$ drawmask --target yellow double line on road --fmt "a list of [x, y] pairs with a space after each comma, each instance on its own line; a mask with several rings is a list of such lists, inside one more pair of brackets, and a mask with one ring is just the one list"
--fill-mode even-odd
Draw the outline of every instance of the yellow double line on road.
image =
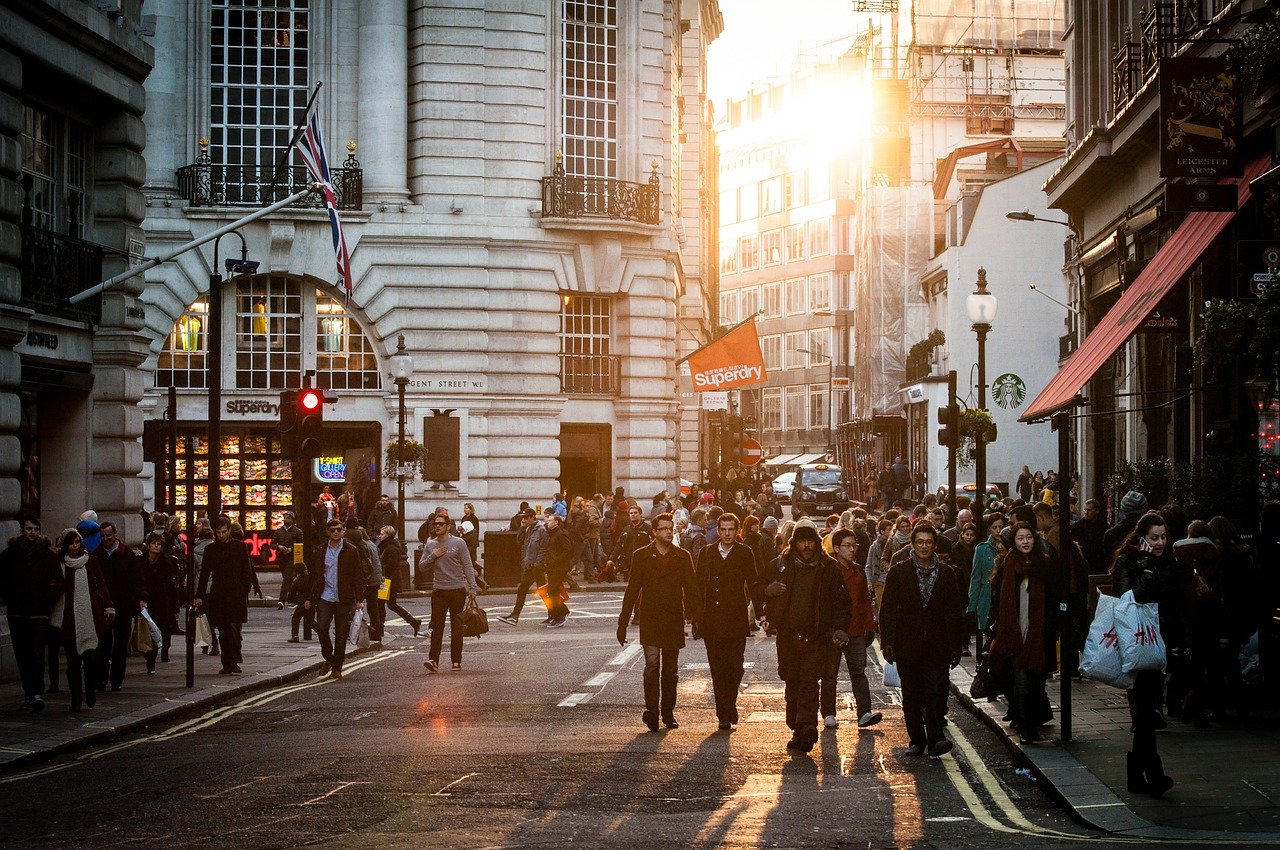
[[[335, 683], [327, 677], [275, 687], [246, 697], [234, 703], [215, 708], [199, 716], [178, 724], [162, 732], [115, 743], [82, 755], [73, 760], [36, 769], [7, 777], [0, 777], [0, 785], [31, 779], [65, 770], [79, 763], [92, 761], [140, 744], [164, 742], [208, 728], [241, 712], [268, 704], [289, 695], [312, 688]], [[408, 649], [386, 651], [354, 660], [345, 666], [344, 675], [400, 656], [413, 651]]]

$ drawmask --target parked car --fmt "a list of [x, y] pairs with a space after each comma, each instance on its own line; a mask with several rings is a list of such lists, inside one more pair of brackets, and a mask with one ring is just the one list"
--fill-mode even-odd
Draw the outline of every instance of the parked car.
[[772, 484], [772, 492], [775, 502], [782, 504], [786, 504], [790, 502], [794, 483], [796, 475], [794, 471], [782, 472], [774, 478]]
[[813, 518], [824, 518], [833, 513], [841, 513], [852, 505], [847, 491], [851, 482], [847, 472], [842, 467], [832, 464], [817, 463], [802, 465], [797, 471], [791, 498], [791, 511], [793, 520], [807, 515]]
[[[957, 496], [964, 495], [973, 500], [977, 492], [977, 487], [976, 483], [970, 482], [969, 483], [957, 484], [955, 492]], [[987, 494], [986, 501], [997, 500], [1003, 500], [1004, 496], [997, 485], [988, 482], [986, 489]]]

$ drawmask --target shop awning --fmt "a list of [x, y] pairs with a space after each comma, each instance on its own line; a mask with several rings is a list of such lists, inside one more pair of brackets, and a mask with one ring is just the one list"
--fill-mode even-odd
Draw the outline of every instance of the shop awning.
[[[1019, 418], [1022, 423], [1041, 420], [1069, 405], [1089, 380], [1137, 331], [1162, 299], [1193, 266], [1213, 241], [1235, 216], [1236, 212], [1196, 212], [1189, 214], [1119, 299]], [[1251, 198], [1249, 182], [1264, 172], [1271, 164], [1271, 154], [1264, 154], [1246, 167], [1244, 177], [1226, 179], [1223, 183], [1237, 182], [1238, 191], [1237, 211]]]
[[801, 455], [789, 454], [781, 455], [781, 454], [765, 461], [763, 465], [770, 466], [775, 466], [790, 465], [793, 461], [793, 459]]
[[799, 455], [790, 462], [793, 465], [802, 465], [820, 462], [826, 455], [825, 451], [819, 453]]

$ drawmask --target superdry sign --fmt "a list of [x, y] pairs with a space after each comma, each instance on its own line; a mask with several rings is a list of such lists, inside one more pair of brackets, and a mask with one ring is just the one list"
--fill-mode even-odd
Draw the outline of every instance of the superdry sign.
[[767, 376], [753, 317], [735, 327], [718, 340], [696, 351], [687, 357], [691, 381], [695, 392], [717, 391], [763, 383]]

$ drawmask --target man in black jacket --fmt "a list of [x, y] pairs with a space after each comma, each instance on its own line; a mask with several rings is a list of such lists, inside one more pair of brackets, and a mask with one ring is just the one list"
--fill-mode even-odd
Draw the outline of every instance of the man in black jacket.
[[903, 714], [910, 742], [907, 754], [941, 756], [953, 747], [942, 733], [942, 717], [948, 680], [948, 668], [958, 665], [966, 639], [963, 621], [962, 590], [956, 573], [940, 564], [935, 551], [937, 532], [929, 522], [921, 520], [913, 527], [908, 559], [892, 564], [886, 579], [879, 622], [882, 652], [886, 662], [896, 663], [902, 683]]
[[650, 544], [652, 538], [651, 527], [643, 520], [643, 511], [639, 506], [632, 504], [629, 508], [629, 522], [615, 537], [613, 552], [604, 569], [609, 575], [626, 579], [629, 574], [632, 557], [635, 551]]
[[736, 701], [744, 670], [745, 643], [752, 626], [747, 603], [755, 603], [757, 611], [763, 610], [759, 574], [754, 553], [751, 548], [737, 540], [738, 518], [732, 513], [720, 515], [717, 526], [717, 543], [703, 546], [699, 553], [695, 569], [701, 605], [701, 611], [694, 614], [694, 636], [705, 640], [720, 730], [731, 731], [738, 720]]
[[850, 639], [844, 629], [851, 619], [852, 604], [836, 562], [822, 551], [820, 535], [812, 521], [802, 520], [795, 529], [787, 552], [783, 555], [764, 590], [768, 620], [777, 631], [778, 670], [785, 685], [787, 723], [793, 734], [786, 748], [808, 753], [818, 739], [820, 680], [825, 672], [830, 646], [845, 646]]
[[101, 542], [95, 553], [112, 601], [118, 613], [111, 625], [100, 637], [98, 652], [98, 673], [97, 690], [104, 691], [109, 680], [112, 691], [121, 691], [123, 682], [128, 652], [128, 643], [135, 619], [146, 606], [147, 593], [144, 575], [137, 554], [117, 538], [117, 528], [109, 521], [100, 525]]
[[[342, 521], [336, 519], [329, 522], [326, 529], [328, 539], [309, 562], [310, 588], [305, 607], [316, 612], [316, 622], [322, 654], [325, 664], [320, 673], [321, 678], [341, 679], [342, 671], [353, 613], [356, 605], [363, 605], [366, 589], [366, 579], [360, 555], [353, 544], [344, 539], [345, 530]], [[331, 640], [329, 628], [332, 623], [335, 631]]]
[[36, 517], [27, 517], [22, 522], [22, 534], [12, 539], [0, 557], [0, 598], [4, 599], [14, 652], [24, 690], [23, 707], [40, 714], [44, 706], [43, 699], [46, 644], [49, 615], [54, 602], [62, 595], [64, 585], [63, 572], [48, 540], [41, 535], [41, 525]]
[[543, 523], [547, 533], [546, 568], [547, 582], [548, 628], [559, 628], [564, 626], [570, 611], [561, 596], [562, 588], [568, 578], [572, 566], [573, 546], [569, 531], [564, 527], [564, 519], [551, 511], [544, 515]]
[[[272, 539], [272, 546], [276, 552], [276, 560], [280, 567], [282, 576], [280, 592], [276, 608], [281, 611], [290, 600], [291, 593], [298, 572], [305, 572], [305, 561], [300, 565], [295, 563], [294, 550], [295, 544], [305, 544], [305, 535], [296, 524], [296, 515], [291, 511], [285, 511], [281, 527], [277, 529]], [[293, 635], [297, 634], [296, 618], [293, 627]], [[294, 599], [295, 604], [302, 600]]]
[[214, 541], [204, 549], [194, 605], [199, 612], [207, 615], [210, 626], [216, 629], [221, 643], [221, 668], [218, 672], [223, 675], [242, 672], [238, 664], [242, 659], [242, 628], [247, 619], [248, 595], [254, 584], [255, 576], [245, 543], [232, 537], [230, 518], [221, 514], [213, 521]]

